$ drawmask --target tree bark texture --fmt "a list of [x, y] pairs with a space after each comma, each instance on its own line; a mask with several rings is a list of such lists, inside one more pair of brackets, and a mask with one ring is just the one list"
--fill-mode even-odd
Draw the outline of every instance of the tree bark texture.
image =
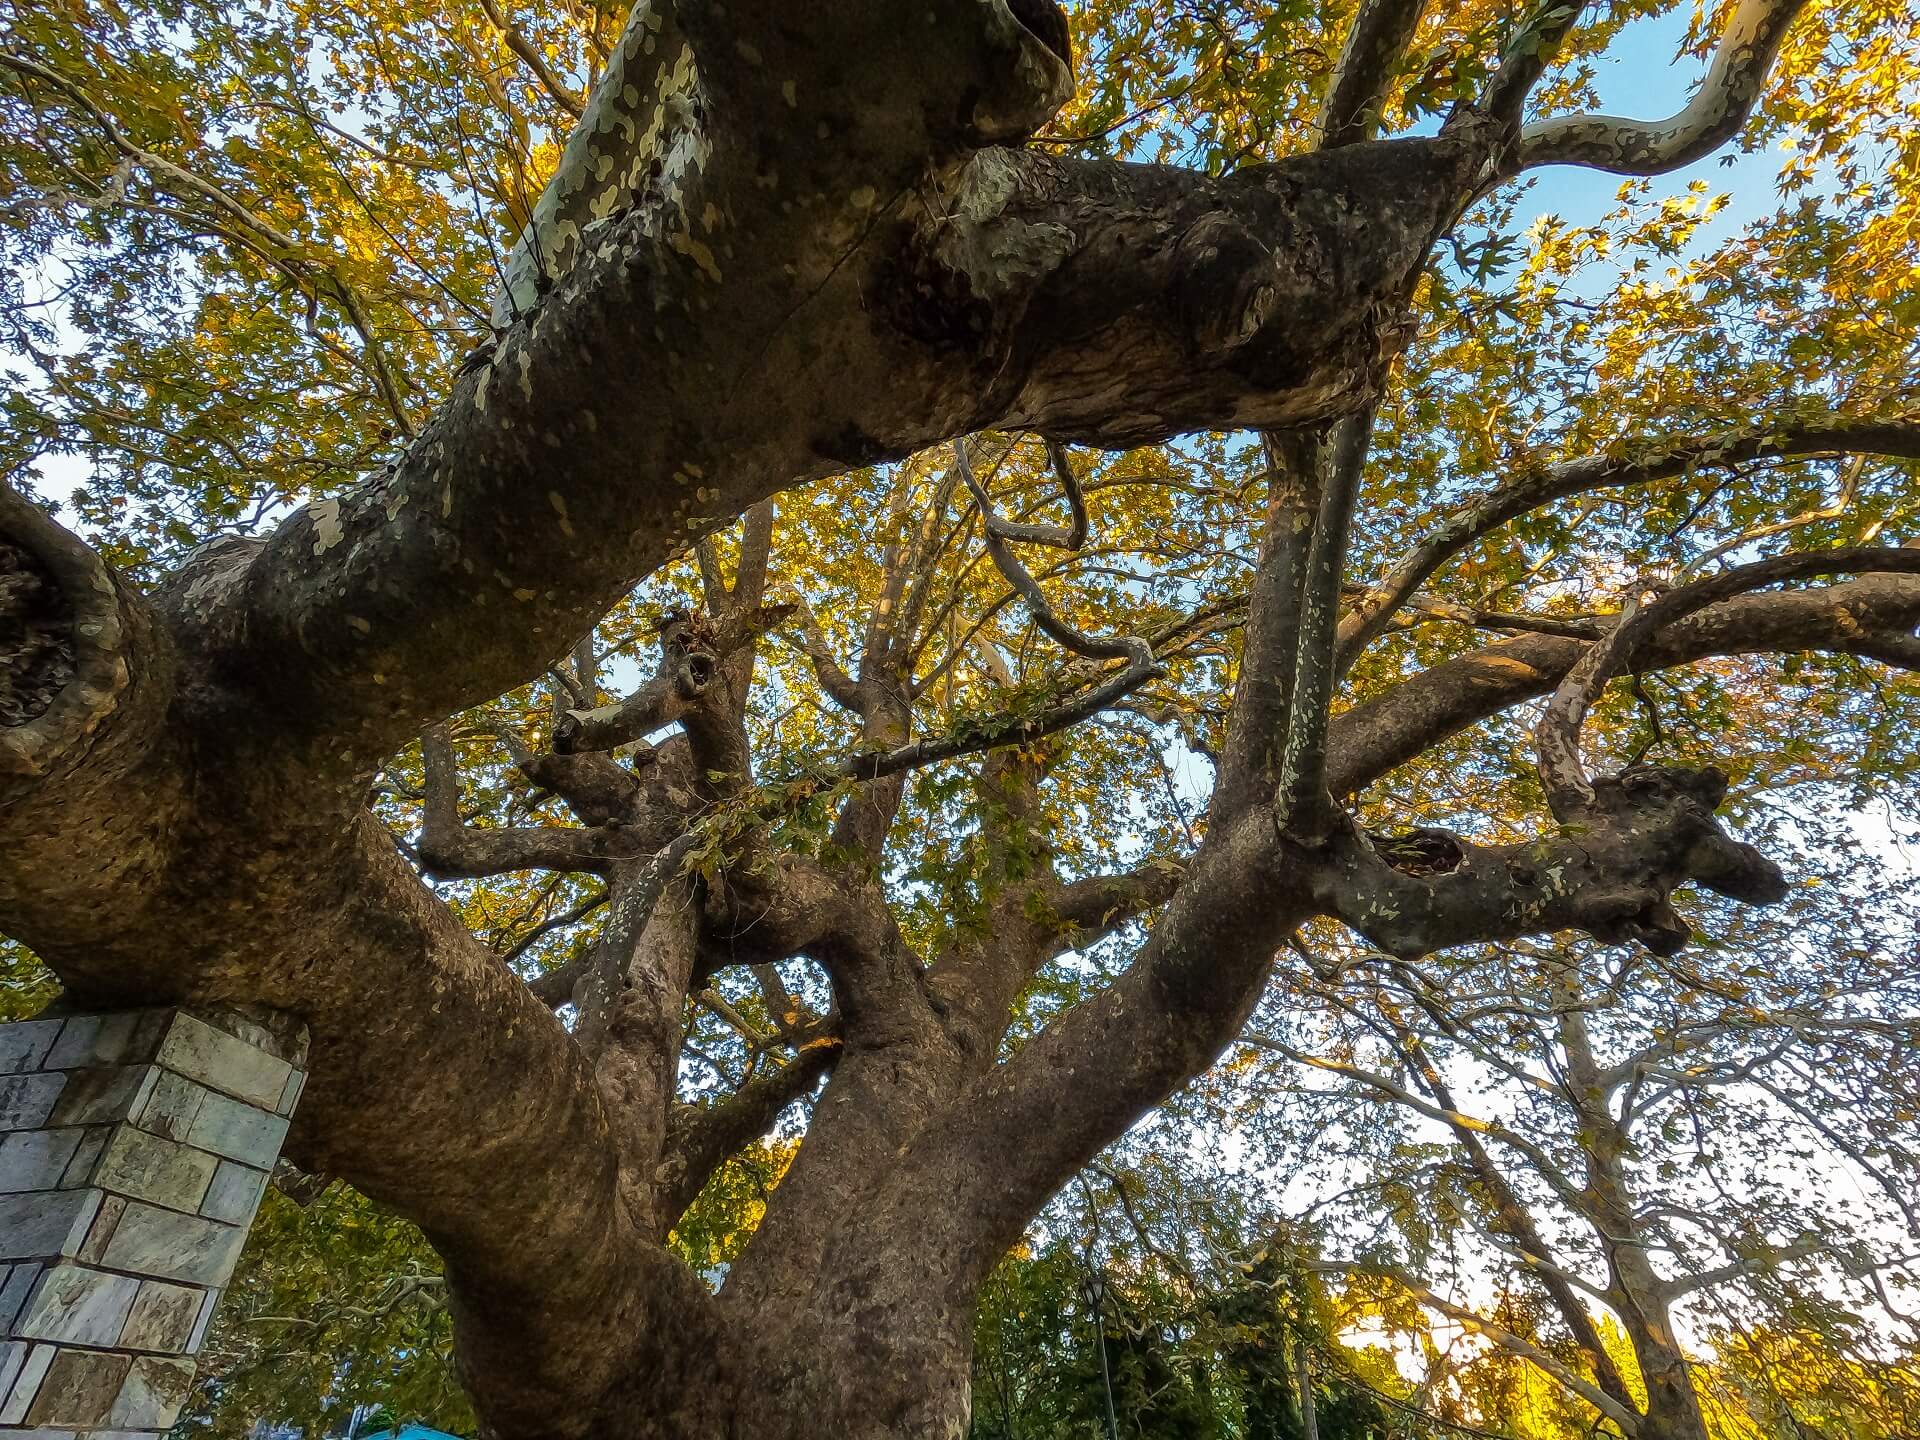
[[[1692, 879], [1764, 902], [1780, 877], [1717, 827], [1718, 778], [1674, 772], [1607, 779], [1585, 840], [1499, 851], [1455, 842], [1441, 873], [1409, 874], [1331, 804], [1444, 737], [1558, 685], [1587, 648], [1580, 639], [1527, 635], [1438, 667], [1329, 722], [1341, 546], [1369, 414], [1433, 244], [1520, 141], [1516, 124], [1466, 106], [1436, 137], [1363, 139], [1414, 10], [1373, 6], [1330, 103], [1328, 147], [1217, 178], [1169, 167], [1062, 158], [1023, 145], [1069, 94], [1064, 16], [1036, 0], [875, 0], [640, 0], [515, 260], [494, 333], [398, 460], [340, 498], [312, 502], [263, 542], [214, 541], [144, 592], [26, 502], [1, 489], [0, 921], [89, 1003], [264, 1004], [309, 1026], [313, 1067], [288, 1154], [404, 1211], [446, 1260], [461, 1368], [489, 1436], [654, 1440], [957, 1437], [966, 1431], [970, 1321], [981, 1279], [1061, 1182], [1230, 1044], [1291, 930], [1332, 914], [1402, 953], [1559, 926], [1677, 944], [1669, 892]], [[1333, 455], [1307, 527], [1276, 498], [1248, 622], [1254, 648], [1207, 837], [1184, 865], [1067, 883], [1009, 839], [1045, 763], [1038, 745], [993, 752], [978, 778], [992, 870], [983, 931], [915, 955], [869, 866], [749, 849], [725, 877], [696, 884], [681, 868], [695, 817], [753, 784], [742, 714], [755, 640], [785, 615], [762, 606], [766, 542], [706, 614], [667, 627], [655, 681], [620, 705], [569, 710], [523, 770], [567, 801], [580, 826], [466, 833], [434, 767], [449, 764], [440, 721], [536, 677], [649, 573], [779, 491], [992, 428], [1111, 448], [1229, 426], [1275, 431], [1274, 453]], [[429, 776], [422, 864], [445, 876], [550, 867], [604, 878], [607, 921], [578, 970], [529, 988], [434, 896], [365, 805], [376, 768], [423, 731]], [[1750, 649], [1904, 653], [1920, 608], [1912, 575], [1876, 575], [1819, 590], [1728, 596], [1636, 641], [1621, 663], [1646, 669]], [[805, 954], [831, 973], [835, 1014], [794, 1019], [781, 1068], [728, 1101], [695, 1110], [674, 1097], [681, 1007], [719, 964], [767, 965]], [[716, 1295], [660, 1243], [712, 1168], [822, 1081], [806, 1140], [753, 1241]], [[906, 661], [879, 623], [850, 673], [810, 641], [824, 688], [886, 755], [845, 767], [860, 783], [834, 831], [841, 851], [878, 856], [912, 763]], [[1156, 915], [1126, 974], [1003, 1060], [1009, 1012], [1025, 985], [1060, 950]], [[1084, 658], [1107, 704], [1147, 674]], [[607, 755], [672, 723], [680, 731], [629, 765]], [[1305, 801], [1276, 800], [1280, 756]]]

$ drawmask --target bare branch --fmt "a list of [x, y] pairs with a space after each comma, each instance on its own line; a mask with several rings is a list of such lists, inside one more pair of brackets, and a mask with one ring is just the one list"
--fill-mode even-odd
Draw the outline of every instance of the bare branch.
[[1355, 1064], [1322, 1058], [1299, 1050], [1274, 1037], [1250, 1031], [1241, 1037], [1244, 1043], [1282, 1056], [1294, 1062], [1351, 1080], [1390, 1100], [1459, 1132], [1485, 1136], [1517, 1151], [1576, 1213], [1584, 1213], [1586, 1203], [1580, 1189], [1541, 1147], [1507, 1127], [1431, 1102], [1388, 1077]]
[[1092, 637], [1060, 618], [1036, 580], [1011, 550], [1008, 539], [1033, 539], [1039, 527], [1015, 527], [998, 517], [991, 499], [973, 473], [964, 439], [954, 440], [955, 463], [982, 516], [985, 547], [1004, 579], [1022, 596], [1037, 627], [1074, 654], [1090, 658], [1125, 658], [1134, 669], [1151, 664], [1151, 650], [1146, 641], [1132, 635], [1112, 638]]
[[1565, 1388], [1613, 1420], [1629, 1438], [1640, 1433], [1642, 1418], [1639, 1413], [1583, 1378], [1549, 1352], [1489, 1320], [1476, 1311], [1447, 1299], [1405, 1270], [1382, 1262], [1310, 1260], [1309, 1268], [1326, 1273], [1362, 1273], [1391, 1280], [1426, 1305], [1517, 1356], [1531, 1362]]
[[1303, 587], [1319, 505], [1321, 444], [1311, 433], [1268, 431], [1261, 436], [1268, 491], [1267, 513], [1263, 520], [1260, 556], [1247, 599], [1247, 626], [1226, 748], [1215, 787], [1213, 810], [1220, 815], [1268, 795], [1277, 779], [1293, 707], [1295, 673], [1300, 652], [1300, 616]]
[[[608, 899], [608, 891], [602, 890], [566, 909], [545, 919], [519, 940], [502, 957], [503, 962], [511, 964], [542, 938], [556, 930], [578, 922], [605, 905]], [[569, 985], [561, 1000], [572, 992]], [[536, 993], [541, 993], [540, 986], [535, 982]]]

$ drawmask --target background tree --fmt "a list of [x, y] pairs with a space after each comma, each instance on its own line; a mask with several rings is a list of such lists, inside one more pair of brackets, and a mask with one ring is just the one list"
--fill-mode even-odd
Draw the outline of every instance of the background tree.
[[[1715, 816], [1772, 739], [1818, 730], [1870, 787], [1904, 758], [1920, 552], [1899, 547], [1920, 440], [1912, 404], [1912, 16], [1741, 0], [1687, 41], [1716, 57], [1695, 100], [1655, 126], [1585, 115], [1593, 67], [1629, 11], [1369, 2], [1349, 10], [1100, 5], [1077, 19], [1026, 0], [940, 0], [920, 26], [869, 0], [806, 7], [645, 0], [625, 18], [593, 9], [229, 7], [207, 0], [149, 12], [16, 6], [6, 32], [7, 342], [17, 358], [4, 429], [0, 924], [87, 1005], [189, 999], [291, 1011], [313, 1031], [314, 1067], [289, 1154], [414, 1221], [440, 1258], [461, 1378], [487, 1435], [952, 1435], [965, 1427], [979, 1287], [1057, 1187], [1232, 1044], [1301, 929], [1330, 918], [1402, 959], [1571, 931], [1671, 955], [1690, 935], [1670, 897], [1690, 882], [1749, 905], [1785, 896], [1782, 870]], [[1715, 203], [1630, 188], [1603, 222], [1510, 235], [1527, 174], [1564, 162], [1653, 177], [1728, 144], [1792, 143], [1780, 207], [1656, 281], [1648, 260], [1688, 257]], [[1809, 651], [1813, 660], [1701, 756], [1609, 752], [1610, 679], [1673, 672], [1684, 694]], [[668, 1243], [703, 1187], [799, 1104], [806, 1136], [726, 1272]], [[1498, 716], [1546, 698], [1522, 755], [1529, 811], [1491, 818], [1411, 779], [1499, 749]], [[78, 480], [65, 527], [28, 494]], [[1620, 253], [1625, 274], [1575, 289], [1571, 275]]]

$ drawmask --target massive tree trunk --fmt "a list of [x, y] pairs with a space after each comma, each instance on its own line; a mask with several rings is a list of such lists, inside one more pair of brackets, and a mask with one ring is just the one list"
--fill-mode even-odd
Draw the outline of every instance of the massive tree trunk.
[[[1344, 546], [1371, 411], [1432, 245], [1480, 188], [1518, 165], [1520, 100], [1545, 61], [1531, 47], [1434, 138], [1364, 139], [1419, 6], [1367, 3], [1322, 117], [1329, 147], [1218, 179], [1176, 169], [1056, 158], [1021, 145], [1069, 93], [1062, 16], [1033, 0], [929, 0], [907, 25], [893, 0], [640, 0], [514, 267], [498, 330], [401, 457], [348, 495], [310, 504], [263, 543], [212, 543], [144, 593], [32, 505], [0, 489], [10, 701], [0, 713], [0, 920], [87, 1002], [240, 1001], [296, 1014], [312, 1032], [312, 1073], [289, 1153], [413, 1217], [446, 1262], [461, 1366], [489, 1437], [955, 1437], [966, 1429], [969, 1321], [983, 1276], [1060, 1183], [1231, 1043], [1290, 931], [1331, 914], [1397, 953], [1569, 926], [1669, 947], [1685, 936], [1667, 896], [1691, 879], [1748, 901], [1778, 898], [1779, 873], [1714, 821], [1724, 786], [1710, 773], [1636, 771], [1572, 786], [1580, 825], [1524, 846], [1454, 845], [1437, 871], [1410, 873], [1332, 803], [1429, 743], [1506, 706], [1561, 688], [1577, 720], [1591, 676], [1761, 647], [1901, 656], [1920, 608], [1910, 576], [1777, 596], [1689, 592], [1610, 649], [1541, 636], [1503, 643], [1330, 720], [1351, 625], [1335, 633]], [[909, 662], [876, 623], [856, 675], [817, 655], [823, 688], [862, 720], [831, 864], [748, 837], [746, 859], [698, 881], [682, 869], [700, 816], [753, 784], [741, 717], [766, 570], [764, 529], [706, 615], [669, 624], [656, 680], [622, 704], [562, 716], [550, 752], [520, 761], [581, 823], [462, 836], [434, 726], [541, 673], [644, 576], [779, 490], [993, 427], [1112, 447], [1229, 425], [1271, 428], [1275, 475], [1232, 731], [1205, 839], [1183, 866], [1065, 882], [1022, 840], [1042, 740], [1155, 674], [1157, 640], [1094, 641], [1051, 616], [983, 504], [994, 562], [1080, 664], [1077, 693], [961, 742], [910, 744]], [[376, 768], [425, 730], [430, 797], [422, 860], [450, 875], [520, 867], [595, 872], [609, 883], [606, 928], [579, 974], [535, 991], [482, 946], [420, 880], [365, 804]], [[915, 956], [874, 877], [908, 767], [1019, 741], [982, 762], [977, 788], [989, 866], [984, 929]], [[808, 955], [831, 974], [835, 1012], [792, 1025], [786, 1065], [712, 1106], [676, 1103], [680, 1011], [706, 974]], [[825, 1076], [805, 1142], [755, 1238], [716, 1295], [661, 1243], [713, 1169]], [[1150, 913], [1154, 926], [1123, 977], [1002, 1058], [1013, 1003], [1051, 957]], [[673, 723], [683, 732], [631, 768], [603, 753]], [[1606, 471], [1532, 489], [1514, 514], [1583, 485], [1634, 482]], [[1828, 569], [1913, 570], [1915, 555], [1871, 550]], [[1348, 617], [1376, 628], [1404, 593]]]

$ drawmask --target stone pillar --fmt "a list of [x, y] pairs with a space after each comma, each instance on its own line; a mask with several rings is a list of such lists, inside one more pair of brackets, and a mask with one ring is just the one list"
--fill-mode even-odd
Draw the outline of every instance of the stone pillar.
[[304, 1081], [305, 1034], [281, 1033], [229, 1011], [167, 1009], [43, 1019], [0, 1026], [0, 1436], [8, 1440], [149, 1440], [172, 1426], [192, 1387], [195, 1360], [220, 1291], [231, 1275]]

